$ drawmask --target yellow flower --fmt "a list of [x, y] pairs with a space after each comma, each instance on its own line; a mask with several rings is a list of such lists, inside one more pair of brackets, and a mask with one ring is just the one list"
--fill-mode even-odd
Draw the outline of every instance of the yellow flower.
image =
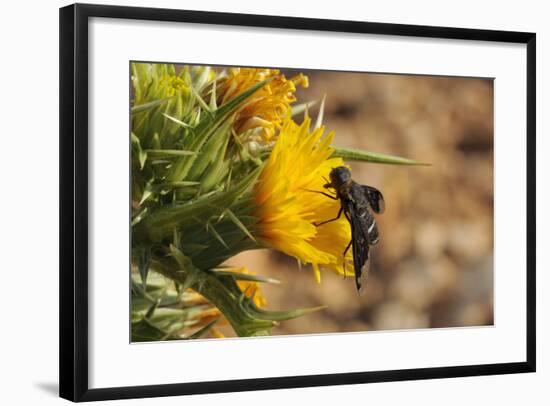
[[[338, 220], [317, 227], [313, 224], [335, 218], [340, 208], [340, 202], [311, 191], [325, 191], [323, 186], [332, 168], [344, 165], [341, 158], [330, 158], [333, 152], [331, 145], [334, 136], [332, 132], [323, 138], [324, 126], [309, 132], [311, 118], [306, 117], [302, 124], [298, 125], [289, 119], [284, 124], [270, 156], [267, 160], [254, 190], [254, 197], [257, 208], [255, 213], [259, 220], [258, 228], [262, 242], [268, 246], [295, 257], [303, 263], [312, 265], [316, 280], [320, 282], [319, 265], [344, 274], [343, 253], [351, 238], [351, 233], [349, 224], [344, 216]], [[347, 255], [347, 261], [352, 258], [350, 249]], [[351, 269], [346, 268], [346, 273], [351, 274]]]
[[214, 327], [212, 327], [210, 331], [212, 338], [225, 338], [226, 336], [218, 329]]
[[233, 98], [254, 85], [268, 78], [272, 78], [272, 80], [250, 97], [246, 103], [238, 110], [234, 127], [235, 131], [239, 134], [252, 129], [258, 128], [264, 141], [272, 140], [284, 121], [290, 114], [290, 106], [296, 99], [294, 94], [297, 86], [308, 87], [308, 78], [301, 74], [288, 79], [276, 69], [240, 68], [233, 68], [228, 71], [228, 76], [221, 84], [218, 90], [218, 103], [222, 104]]
[[160, 87], [163, 91], [166, 97], [170, 97], [175, 95], [181, 92], [189, 92], [189, 87], [182, 78], [174, 75], [166, 74], [160, 78], [159, 83], [160, 83]]

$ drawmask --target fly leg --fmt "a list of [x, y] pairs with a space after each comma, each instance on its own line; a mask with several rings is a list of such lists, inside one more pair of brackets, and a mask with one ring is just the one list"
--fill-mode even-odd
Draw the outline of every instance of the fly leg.
[[343, 207], [341, 206], [337, 216], [335, 218], [327, 220], [320, 223], [312, 223], [317, 227], [324, 224], [334, 221], [338, 220], [340, 218], [343, 211]]
[[[348, 244], [343, 254], [344, 259], [343, 260], [344, 278], [345, 279], [347, 275], [346, 272], [346, 255], [353, 241], [353, 235], [352, 238]], [[351, 220], [351, 219], [348, 212], [346, 212], [348, 211], [344, 212], [346, 218], [352, 225]]]
[[317, 191], [315, 190], [303, 189], [309, 192], [318, 193], [330, 198], [333, 200], [338, 200], [338, 197], [336, 197], [327, 193], [322, 191]]

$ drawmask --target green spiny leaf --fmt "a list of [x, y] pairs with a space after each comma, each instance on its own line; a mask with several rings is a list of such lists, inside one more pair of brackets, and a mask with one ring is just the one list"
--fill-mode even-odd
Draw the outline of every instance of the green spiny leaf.
[[216, 117], [216, 118], [220, 118], [233, 112], [249, 97], [255, 93], [260, 89], [270, 82], [271, 82], [272, 78], [267, 79], [258, 83], [225, 103], [221, 106], [214, 112]]
[[193, 128], [192, 126], [186, 123], [171, 116], [165, 113], [162, 113], [163, 116], [177, 124], [185, 128], [192, 130]]
[[188, 336], [187, 339], [198, 339], [200, 338], [210, 330], [219, 320], [219, 318], [216, 318], [216, 319], [212, 321], [194, 333]]
[[296, 105], [292, 106], [292, 116], [294, 116], [304, 112], [308, 110], [312, 107], [319, 102], [316, 100], [305, 103], [303, 103]]
[[136, 260], [138, 267], [139, 273], [141, 277], [142, 283], [142, 288], [146, 291], [147, 276], [148, 276], [151, 258], [151, 252], [149, 247], [135, 247], [133, 251], [136, 256], [137, 256]]
[[335, 150], [331, 157], [340, 157], [347, 160], [356, 161], [361, 161], [375, 163], [397, 165], [431, 166], [431, 164], [400, 157], [350, 148], [338, 147], [334, 147]]
[[206, 231], [212, 234], [225, 248], [229, 250], [229, 247], [221, 236], [216, 230], [211, 223], [207, 222], [206, 225]]
[[282, 284], [279, 280], [272, 278], [259, 275], [246, 274], [244, 273], [227, 270], [221, 269], [211, 269], [216, 275], [225, 276], [229, 276], [238, 280], [258, 282], [264, 283], [275, 284]]
[[246, 227], [232, 211], [228, 208], [224, 210], [224, 213], [226, 213], [229, 219], [245, 234], [249, 237], [252, 241], [257, 242], [256, 240], [250, 232]]
[[208, 218], [224, 210], [215, 209], [218, 207], [229, 207], [253, 185], [262, 168], [257, 168], [238, 183], [231, 188], [225, 191], [206, 195], [195, 201], [182, 205], [174, 207], [163, 207], [159, 208], [148, 216], [134, 228], [134, 236], [137, 238], [143, 238], [152, 241], [158, 241], [163, 238], [171, 235], [174, 227], [180, 227], [188, 222], [188, 219], [199, 214]]
[[146, 207], [142, 210], [132, 218], [132, 220], [131, 225], [133, 226], [139, 223], [147, 214], [149, 209]]
[[140, 141], [138, 137], [132, 132], [131, 135], [131, 140], [133, 149], [132, 153], [133, 151], [134, 156], [137, 156], [139, 164], [140, 169], [143, 169], [144, 166], [147, 158], [147, 152], [144, 151], [141, 147]]
[[[245, 102], [248, 98], [272, 80], [270, 78], [251, 87], [234, 98], [225, 103], [214, 111], [212, 115], [208, 114], [206, 116], [202, 116], [200, 121], [195, 128], [195, 136], [193, 142], [188, 146], [189, 150], [196, 152], [200, 151], [203, 145], [207, 142], [218, 127], [228, 116], [236, 111], [241, 104]], [[191, 156], [189, 157], [183, 157], [175, 162], [168, 176], [168, 180], [173, 181], [183, 180], [188, 174], [197, 157]]]
[[191, 89], [193, 93], [203, 110], [207, 112], [208, 114], [212, 115], [212, 111], [211, 111], [209, 106], [208, 105], [202, 98], [196, 90], [192, 87]]
[[212, 135], [208, 141], [204, 145], [199, 154], [199, 159], [195, 160], [186, 177], [191, 180], [198, 180], [203, 176], [207, 167], [212, 163], [217, 163], [223, 160], [230, 135], [230, 128], [231, 124], [230, 120], [226, 120]]
[[322, 125], [324, 113], [325, 103], [326, 97], [326, 93], [322, 98], [315, 126], [316, 129], [321, 127]]
[[217, 98], [216, 92], [217, 84], [217, 80], [215, 79], [213, 80], [211, 94], [209, 107], [211, 111], [215, 111], [217, 108], [217, 102], [216, 98]]
[[147, 152], [146, 153], [153, 158], [168, 158], [197, 155], [196, 154], [196, 152], [183, 150], [158, 149], [149, 149], [145, 151]]
[[150, 102], [135, 106], [134, 105], [131, 109], [131, 114], [137, 114], [154, 108], [161, 105], [167, 101], [173, 98], [173, 96], [169, 97], [152, 101]]

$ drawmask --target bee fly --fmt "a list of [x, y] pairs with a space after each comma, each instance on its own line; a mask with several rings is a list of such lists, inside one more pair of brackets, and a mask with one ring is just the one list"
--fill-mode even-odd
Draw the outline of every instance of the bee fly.
[[375, 218], [371, 211], [378, 214], [384, 213], [385, 205], [384, 200], [380, 191], [373, 187], [359, 184], [353, 181], [349, 169], [343, 166], [331, 169], [330, 181], [323, 186], [327, 189], [332, 189], [336, 192], [336, 196], [324, 192], [320, 193], [335, 200], [339, 200], [341, 204], [340, 210], [335, 218], [314, 225], [319, 226], [339, 219], [343, 212], [350, 224], [352, 238], [344, 252], [344, 275], [345, 273], [345, 257], [351, 245], [353, 245], [353, 257], [355, 278], [357, 289], [361, 293], [363, 277], [367, 274], [370, 246], [379, 243], [379, 234]]

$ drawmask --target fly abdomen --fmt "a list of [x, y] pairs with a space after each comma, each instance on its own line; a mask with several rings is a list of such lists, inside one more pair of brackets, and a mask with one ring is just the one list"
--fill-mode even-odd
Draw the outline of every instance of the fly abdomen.
[[369, 245], [374, 245], [379, 241], [379, 236], [377, 224], [375, 219], [373, 215], [367, 207], [363, 207], [358, 210], [358, 217], [360, 221], [361, 227]]
[[375, 219], [373, 215], [367, 210], [365, 210], [364, 219], [365, 226], [366, 230], [366, 234], [368, 238], [368, 243], [371, 245], [375, 245], [379, 240], [379, 234], [377, 224]]

